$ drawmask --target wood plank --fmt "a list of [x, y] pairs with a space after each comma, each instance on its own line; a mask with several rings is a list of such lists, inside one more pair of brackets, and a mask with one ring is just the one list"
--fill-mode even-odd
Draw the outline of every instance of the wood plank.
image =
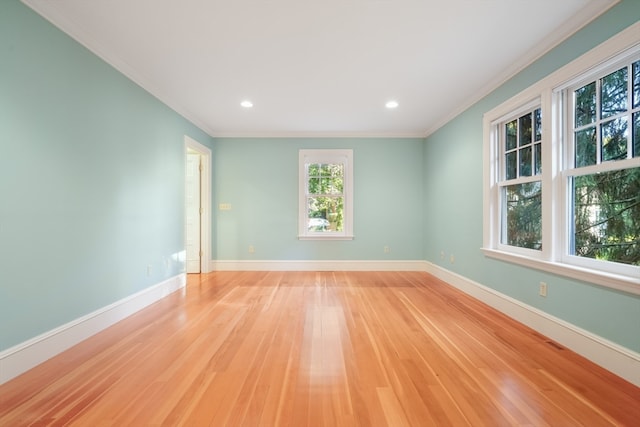
[[432, 425], [436, 426], [567, 425], [637, 426], [640, 419], [640, 389], [425, 273], [415, 272], [217, 272], [204, 275], [189, 275], [186, 292], [175, 293], [0, 387], [0, 425], [152, 426], [365, 426]]

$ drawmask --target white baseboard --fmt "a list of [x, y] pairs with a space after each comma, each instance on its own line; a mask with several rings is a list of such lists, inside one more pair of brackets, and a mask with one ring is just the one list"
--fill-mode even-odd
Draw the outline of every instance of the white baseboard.
[[47, 360], [155, 302], [165, 297], [171, 293], [185, 287], [186, 283], [186, 274], [180, 274], [107, 306], [72, 321], [6, 350], [0, 353], [0, 385]]
[[211, 260], [210, 265], [210, 271], [425, 271], [426, 265], [426, 261], [416, 260], [303, 260], [264, 260], [260, 261], [246, 260], [228, 260], [219, 261]]
[[531, 328], [628, 381], [640, 387], [640, 354], [581, 328], [478, 283], [431, 263], [426, 262], [427, 272]]

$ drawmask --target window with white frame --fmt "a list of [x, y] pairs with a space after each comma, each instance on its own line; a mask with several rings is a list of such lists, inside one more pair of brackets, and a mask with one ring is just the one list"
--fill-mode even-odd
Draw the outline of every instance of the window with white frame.
[[501, 245], [537, 250], [542, 250], [542, 187], [541, 183], [542, 165], [542, 131], [541, 108], [537, 105], [532, 108], [528, 108], [503, 121], [499, 125], [498, 135], [500, 155], [500, 176], [497, 183], [500, 195], [500, 208], [501, 212], [500, 221], [500, 241]]
[[484, 252], [488, 256], [571, 277], [640, 294], [640, 22], [487, 113], [484, 118]]
[[589, 73], [586, 78], [564, 89], [562, 96], [564, 107], [567, 112], [563, 177], [563, 187], [567, 192], [567, 255], [578, 259], [566, 258], [571, 262], [596, 267], [589, 259], [640, 267], [640, 142], [640, 54], [627, 58], [595, 73]]
[[337, 149], [324, 149], [322, 150], [299, 150], [299, 219], [298, 234], [300, 239], [353, 239], [353, 150]]

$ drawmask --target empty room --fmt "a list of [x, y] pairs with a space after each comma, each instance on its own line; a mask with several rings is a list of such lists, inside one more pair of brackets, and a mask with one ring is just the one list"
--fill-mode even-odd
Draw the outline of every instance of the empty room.
[[1, 0], [0, 5], [0, 426], [638, 426], [640, 417], [640, 0], [326, 0], [208, 0]]

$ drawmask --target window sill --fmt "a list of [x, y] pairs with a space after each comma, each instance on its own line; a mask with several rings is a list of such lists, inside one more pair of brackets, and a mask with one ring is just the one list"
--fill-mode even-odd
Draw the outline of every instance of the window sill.
[[355, 236], [351, 235], [299, 235], [298, 238], [300, 240], [343, 240], [341, 241], [348, 240], [353, 240]]
[[640, 278], [620, 275], [561, 263], [543, 260], [535, 259], [494, 249], [482, 248], [484, 255], [488, 257], [559, 275], [574, 279], [583, 281], [614, 289], [636, 295], [640, 295]]

